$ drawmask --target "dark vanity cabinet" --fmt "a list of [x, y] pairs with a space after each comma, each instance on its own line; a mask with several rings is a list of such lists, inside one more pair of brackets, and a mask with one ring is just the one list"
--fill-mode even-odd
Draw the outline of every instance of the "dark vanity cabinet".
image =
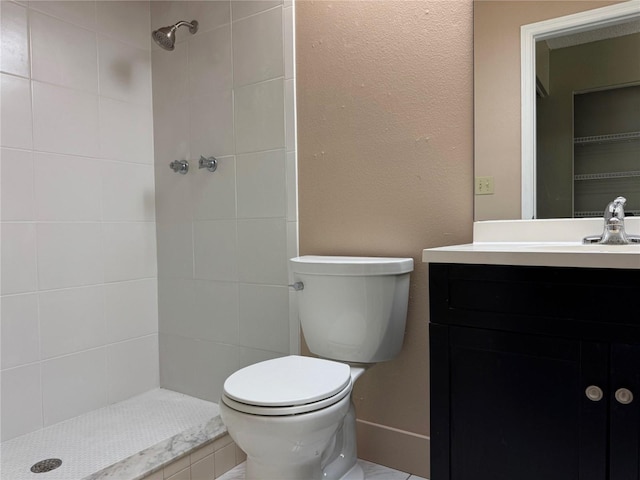
[[640, 270], [456, 264], [431, 263], [429, 267], [431, 391], [431, 480], [640, 480]]

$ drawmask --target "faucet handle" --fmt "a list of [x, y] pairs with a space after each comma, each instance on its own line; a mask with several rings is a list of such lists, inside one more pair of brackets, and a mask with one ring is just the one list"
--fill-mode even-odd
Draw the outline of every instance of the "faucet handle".
[[212, 156], [207, 158], [201, 155], [199, 161], [199, 169], [205, 168], [210, 172], [215, 172], [217, 168], [218, 162], [216, 158]]
[[189, 165], [187, 160], [173, 160], [169, 165], [172, 170], [176, 173], [185, 174], [187, 173], [189, 169]]

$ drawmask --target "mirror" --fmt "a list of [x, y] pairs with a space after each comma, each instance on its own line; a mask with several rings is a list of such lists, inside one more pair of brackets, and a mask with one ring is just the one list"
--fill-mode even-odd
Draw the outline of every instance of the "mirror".
[[[640, 19], [640, 1], [614, 2], [573, 1], [567, 2], [475, 0], [474, 4], [475, 176], [494, 176], [495, 194], [475, 196], [475, 220], [556, 217], [574, 217], [573, 126], [573, 111], [572, 106], [574, 90], [582, 91], [601, 90], [602, 88], [577, 88], [568, 93], [569, 106], [569, 160], [563, 174], [566, 178], [555, 183], [562, 186], [554, 187], [550, 179], [558, 177], [559, 163], [542, 147], [541, 156], [548, 162], [539, 169], [534, 160], [538, 145], [536, 141], [536, 85], [535, 63], [536, 42], [554, 43], [557, 51], [574, 49], [567, 58], [577, 57], [575, 46], [558, 48], [559, 39], [575, 38], [584, 32], [609, 27]], [[536, 215], [536, 197], [546, 199], [562, 199], [564, 210], [550, 208], [550, 214]], [[602, 190], [602, 182], [595, 187], [593, 181], [585, 181], [579, 188], [590, 185], [583, 194], [599, 204], [596, 210], [602, 210], [607, 202], [600, 206], [596, 193]], [[551, 145], [559, 144], [547, 115], [541, 130], [551, 130]], [[640, 177], [630, 177], [622, 182], [633, 183], [640, 196]], [[542, 185], [541, 195], [536, 188], [536, 174], [544, 175], [537, 183]], [[632, 80], [615, 83], [634, 84]], [[640, 75], [634, 82], [640, 85]]]

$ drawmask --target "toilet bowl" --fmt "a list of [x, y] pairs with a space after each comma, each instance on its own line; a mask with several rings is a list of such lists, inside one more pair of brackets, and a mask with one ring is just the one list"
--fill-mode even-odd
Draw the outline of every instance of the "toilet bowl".
[[247, 455], [246, 480], [363, 480], [364, 474], [357, 461], [355, 410], [351, 397], [353, 386], [369, 365], [394, 358], [402, 347], [408, 300], [409, 274], [413, 269], [413, 260], [405, 258], [327, 257], [309, 256], [292, 259], [291, 264], [295, 282], [303, 287], [296, 292], [302, 329], [311, 352], [323, 358], [293, 355], [260, 362], [237, 371], [225, 380], [220, 406], [221, 417], [234, 441]]
[[[354, 380], [364, 369], [350, 368], [347, 364], [315, 358], [292, 355], [259, 363], [240, 370], [227, 379], [220, 405], [221, 417], [233, 439], [247, 454], [246, 479], [278, 479], [287, 480], [318, 479], [362, 479], [353, 468], [355, 463], [355, 441], [349, 453], [349, 441], [345, 442], [344, 435], [338, 436], [352, 407], [350, 396]], [[336, 439], [340, 440], [340, 451], [335, 453]], [[353, 469], [348, 478], [344, 476]]]

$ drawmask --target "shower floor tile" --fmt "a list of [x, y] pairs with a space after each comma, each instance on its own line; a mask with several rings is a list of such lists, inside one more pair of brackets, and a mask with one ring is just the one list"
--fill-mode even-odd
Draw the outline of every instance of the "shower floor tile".
[[[225, 434], [226, 430], [219, 420], [219, 410], [216, 404], [164, 389], [156, 389], [130, 399], [88, 413], [28, 434], [3, 442], [0, 448], [0, 479], [5, 480], [76, 480], [94, 478], [126, 478], [136, 468], [150, 470], [184, 453], [190, 445], [209, 440], [212, 435]], [[30, 467], [37, 462], [48, 458], [58, 458], [63, 461], [60, 467], [43, 475], [31, 473]], [[218, 416], [217, 424], [211, 420]], [[140, 478], [135, 475], [128, 478]]]

